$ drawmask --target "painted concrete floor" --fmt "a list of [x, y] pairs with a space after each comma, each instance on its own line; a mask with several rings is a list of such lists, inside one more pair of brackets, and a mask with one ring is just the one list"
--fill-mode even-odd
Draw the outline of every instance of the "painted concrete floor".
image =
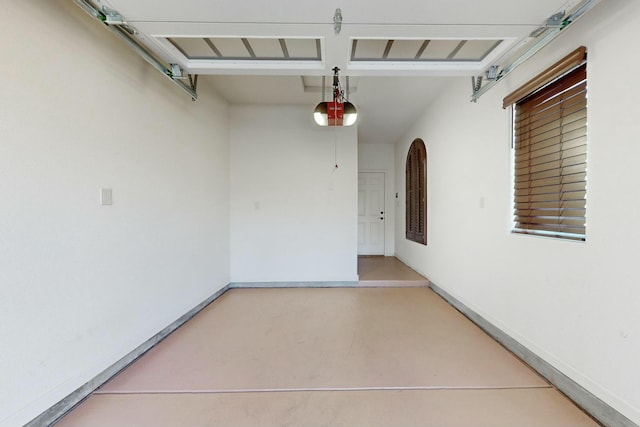
[[518, 359], [495, 342], [429, 289], [425, 287], [292, 289], [237, 289], [227, 292], [181, 328], [96, 392], [60, 422], [56, 427], [130, 427], [349, 426], [528, 427], [589, 427], [598, 425]]
[[358, 267], [359, 281], [367, 283], [372, 283], [382, 285], [398, 285], [403, 286], [420, 285], [425, 286], [428, 284], [427, 279], [394, 257], [372, 256], [360, 256], [358, 259]]

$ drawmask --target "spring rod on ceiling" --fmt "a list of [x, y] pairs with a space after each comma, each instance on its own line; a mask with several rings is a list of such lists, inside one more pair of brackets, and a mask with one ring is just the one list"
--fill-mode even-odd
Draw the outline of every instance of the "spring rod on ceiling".
[[[101, 11], [96, 8], [87, 0], [74, 0], [75, 3], [91, 16], [104, 24], [111, 31], [123, 41], [146, 61], [186, 92], [190, 95], [194, 102], [198, 96], [196, 91], [197, 83], [197, 74], [194, 79], [189, 75], [191, 86], [188, 85], [181, 80], [181, 76], [173, 74], [175, 73], [166, 67], [159, 61], [146, 49], [137, 41], [132, 37], [136, 32], [122, 20], [114, 20]], [[118, 12], [109, 11], [115, 15]]]

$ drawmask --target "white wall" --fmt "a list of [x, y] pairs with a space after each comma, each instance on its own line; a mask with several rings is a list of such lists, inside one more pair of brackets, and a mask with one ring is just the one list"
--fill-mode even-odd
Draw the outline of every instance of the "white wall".
[[[341, 128], [322, 128], [313, 123], [310, 106], [268, 106], [231, 106], [231, 113], [231, 237], [231, 280], [237, 282], [355, 281], [357, 277], [357, 134], [355, 127]], [[336, 138], [338, 169], [334, 167]]]
[[[196, 103], [70, 2], [61, 0], [48, 2], [2, 2], [4, 18], [0, 30], [0, 48], [4, 63], [0, 91], [0, 426], [23, 425], [91, 378], [229, 282], [229, 194], [228, 106], [201, 81], [201, 99]], [[98, 206], [100, 187], [113, 188], [114, 206]]]
[[393, 256], [395, 252], [395, 174], [394, 151], [395, 149], [393, 144], [372, 144], [362, 143], [358, 145], [358, 164], [359, 172], [385, 172], [385, 248], [384, 252], [385, 256]]
[[[469, 79], [461, 79], [446, 90], [440, 98], [396, 145], [396, 187], [402, 198], [397, 212], [396, 243], [397, 256], [635, 422], [640, 424], [640, 291], [636, 269], [640, 250], [640, 201], [637, 197], [640, 178], [637, 160], [640, 156], [638, 109], [640, 90], [635, 78], [640, 60], [628, 50], [639, 39], [640, 4], [632, 0], [611, 0], [601, 3], [588, 15], [537, 56], [496, 86], [476, 104], [469, 103]], [[581, 243], [511, 234], [510, 112], [501, 108], [501, 98], [522, 83], [580, 45], [588, 47], [589, 111], [587, 242]], [[428, 247], [404, 240], [404, 163], [409, 145], [416, 136], [425, 139], [428, 155]]]

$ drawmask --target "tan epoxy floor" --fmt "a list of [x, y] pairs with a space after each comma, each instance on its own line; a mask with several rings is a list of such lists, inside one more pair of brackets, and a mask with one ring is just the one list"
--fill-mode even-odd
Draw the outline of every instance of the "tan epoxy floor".
[[160, 427], [319, 426], [436, 426], [440, 427], [473, 426], [590, 427], [596, 424], [524, 364], [496, 343], [427, 288], [397, 288], [281, 289], [236, 289], [228, 292], [93, 395], [59, 423], [57, 427], [148, 426]]
[[336, 288], [332, 289], [238, 289], [227, 292], [219, 300], [147, 354], [143, 363], [137, 363], [102, 388], [101, 392], [204, 391], [237, 390], [408, 387], [534, 387], [548, 385], [517, 359], [427, 288], [371, 288], [359, 289]]
[[225, 394], [168, 394], [100, 395], [93, 396], [57, 426], [112, 427], [272, 427], [278, 426], [311, 427], [329, 426], [334, 427], [571, 427], [593, 426], [597, 425], [578, 411], [552, 388], [528, 390], [514, 390], [374, 391], [237, 393]]
[[360, 281], [389, 281], [396, 282], [400, 281], [405, 282], [426, 282], [427, 279], [415, 271], [409, 268], [395, 257], [371, 256], [358, 256], [358, 272]]

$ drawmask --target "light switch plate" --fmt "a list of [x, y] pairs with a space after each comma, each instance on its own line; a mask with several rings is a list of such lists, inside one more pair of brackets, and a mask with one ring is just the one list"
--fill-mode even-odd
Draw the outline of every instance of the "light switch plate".
[[113, 194], [112, 189], [108, 188], [101, 188], [100, 191], [100, 204], [103, 206], [111, 206], [113, 203]]

